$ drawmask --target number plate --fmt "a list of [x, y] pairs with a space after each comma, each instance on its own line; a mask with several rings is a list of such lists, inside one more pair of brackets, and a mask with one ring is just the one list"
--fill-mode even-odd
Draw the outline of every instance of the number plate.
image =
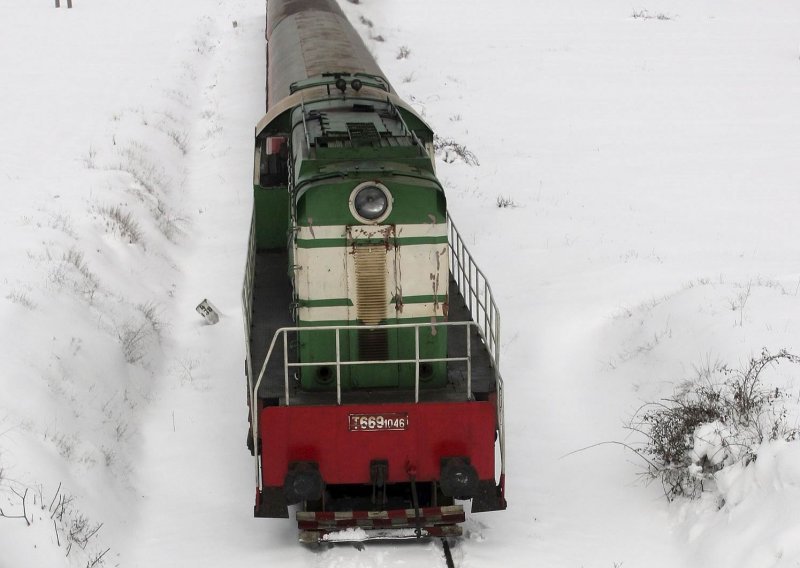
[[408, 413], [382, 413], [378, 414], [349, 414], [349, 431], [379, 431], [406, 430], [409, 424]]

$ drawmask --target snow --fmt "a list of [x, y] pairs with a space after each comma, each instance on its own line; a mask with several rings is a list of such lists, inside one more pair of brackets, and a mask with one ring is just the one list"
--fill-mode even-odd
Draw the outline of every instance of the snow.
[[323, 538], [323, 540], [334, 542], [337, 541], [351, 541], [366, 540], [368, 535], [363, 529], [355, 527], [340, 531], [337, 531], [327, 534]]
[[705, 494], [700, 504], [682, 504], [679, 509], [683, 524], [681, 530], [695, 554], [696, 562], [722, 566], [781, 567], [796, 566], [800, 553], [800, 517], [797, 506], [800, 501], [800, 443], [773, 442], [762, 448], [755, 463], [747, 467], [740, 464], [722, 470], [716, 477], [720, 495]]
[[[640, 442], [623, 427], [641, 404], [670, 396], [676, 386], [719, 361], [738, 368], [764, 347], [800, 352], [800, 204], [797, 200], [800, 78], [800, 5], [791, 0], [653, 0], [634, 6], [621, 0], [544, 3], [508, 0], [499, 7], [474, 0], [365, 0], [341, 3], [396, 88], [442, 136], [465, 146], [480, 162], [470, 166], [452, 154], [437, 164], [458, 229], [492, 284], [503, 317], [501, 365], [507, 391], [508, 511], [470, 515], [453, 555], [458, 566], [716, 566], [728, 568], [791, 567], [800, 563], [800, 451], [798, 442], [765, 443], [753, 464], [725, 466], [700, 500], [667, 502], [657, 484], [642, 484], [643, 464], [632, 452], [606, 441]], [[247, 424], [239, 300], [250, 214], [253, 128], [264, 112], [263, 2], [256, 0], [139, 0], [75, 0], [71, 11], [46, 2], [0, 0], [0, 125], [0, 190], [5, 198], [0, 214], [0, 354], [0, 507], [8, 517], [21, 515], [24, 489], [28, 519], [0, 517], [0, 566], [85, 566], [100, 555], [105, 566], [356, 566], [445, 565], [437, 543], [339, 545], [314, 552], [298, 545], [292, 521], [252, 519], [253, 465], [244, 443]], [[798, 369], [784, 365], [770, 370], [764, 381], [786, 390], [793, 425], [800, 408]], [[68, 533], [83, 518], [100, 531], [66, 555]], [[205, 297], [221, 312], [220, 322], [210, 326], [194, 310]], [[74, 499], [53, 515], [62, 494]]]

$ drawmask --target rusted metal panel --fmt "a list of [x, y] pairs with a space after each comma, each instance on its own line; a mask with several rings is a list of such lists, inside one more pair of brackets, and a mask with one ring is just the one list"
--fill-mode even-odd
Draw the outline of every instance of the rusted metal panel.
[[356, 299], [355, 303], [357, 318], [366, 325], [379, 325], [387, 316], [387, 310], [389, 302], [389, 293], [387, 289], [387, 248], [381, 245], [353, 245], [353, 264], [356, 287]]
[[286, 18], [293, 15], [311, 10], [321, 12], [327, 12], [344, 17], [343, 13], [335, 0], [268, 0], [267, 5], [267, 39], [270, 38], [271, 31], [281, 23]]
[[357, 33], [333, 0], [270, 0], [268, 10], [267, 36], [269, 43], [268, 82], [268, 109], [290, 95], [290, 84], [330, 72], [367, 73], [383, 76], [382, 72]]

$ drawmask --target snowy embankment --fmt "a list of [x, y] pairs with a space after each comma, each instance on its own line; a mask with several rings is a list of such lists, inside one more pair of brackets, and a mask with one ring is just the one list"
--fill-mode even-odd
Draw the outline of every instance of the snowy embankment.
[[[606, 445], [564, 456], [601, 441], [642, 442], [624, 427], [643, 402], [660, 401], [703, 366], [719, 362], [738, 369], [763, 349], [800, 351], [800, 230], [797, 225], [800, 164], [794, 154], [800, 143], [798, 30], [800, 7], [794, 3], [652, 1], [642, 5], [572, 0], [555, 4], [507, 2], [498, 10], [477, 2], [379, 2], [343, 3], [402, 95], [430, 120], [437, 134], [466, 146], [481, 163], [474, 168], [452, 154], [453, 164], [439, 164], [455, 220], [495, 289], [503, 316], [503, 370], [508, 390], [509, 512], [473, 518], [474, 537], [462, 547], [467, 565], [623, 566], [794, 566], [799, 561], [800, 443], [765, 446], [756, 465], [719, 473], [718, 487], [700, 502], [666, 503], [657, 481], [646, 488], [637, 481], [646, 463], [620, 446]], [[784, 364], [764, 374], [764, 383], [787, 391], [788, 421], [796, 428], [800, 369]]]
[[[168, 468], [174, 455], [195, 468], [194, 455], [218, 460], [240, 448], [247, 417], [242, 397], [217, 397], [216, 388], [242, 385], [239, 372], [215, 367], [214, 341], [241, 332], [238, 301], [249, 215], [252, 122], [262, 110], [263, 7], [242, 1], [224, 7], [214, 2], [108, 2], [77, 0], [72, 11], [54, 9], [50, 3], [4, 2], [0, 31], [4, 87], [0, 95], [3, 207], [2, 266], [3, 373], [0, 382], [0, 504], [7, 518], [0, 520], [0, 566], [116, 565], [136, 565], [133, 554], [161, 518], [177, 523], [203, 500], [209, 510], [208, 488], [191, 492], [192, 470]], [[193, 307], [207, 295], [224, 312], [217, 328], [204, 328]], [[177, 503], [162, 496], [159, 487], [182, 488]], [[236, 440], [219, 440], [218, 431], [237, 432]], [[249, 460], [241, 456], [242, 477], [249, 473]], [[239, 341], [229, 347], [242, 359]], [[195, 400], [202, 391], [206, 407]], [[160, 466], [161, 480], [151, 479]]]
[[[800, 443], [768, 443], [753, 464], [722, 469], [701, 500], [666, 502], [659, 486], [638, 483], [643, 462], [616, 444], [576, 451], [601, 441], [641, 442], [624, 427], [640, 404], [671, 396], [675, 387], [718, 362], [737, 368], [762, 349], [800, 351], [800, 238], [798, 190], [800, 135], [799, 5], [795, 2], [653, 0], [646, 5], [572, 0], [552, 4], [510, 0], [498, 12], [477, 1], [363, 0], [341, 3], [399, 92], [425, 116], [444, 141], [438, 167], [455, 221], [492, 285], [504, 317], [502, 367], [508, 391], [508, 512], [472, 516], [454, 555], [459, 567], [511, 566], [790, 567], [800, 563]], [[252, 463], [244, 446], [246, 423], [239, 296], [250, 210], [252, 129], [263, 110], [263, 2], [74, 0], [73, 11], [20, 0], [0, 0], [0, 62], [5, 84], [0, 93], [0, 185], [2, 189], [0, 311], [4, 371], [0, 376], [0, 507], [7, 518], [0, 518], [0, 567], [106, 566], [357, 566], [444, 565], [435, 545], [338, 547], [313, 553], [297, 546], [292, 522], [252, 520]], [[800, 368], [772, 367], [763, 381], [792, 395], [783, 401], [795, 426], [800, 405]], [[223, 312], [219, 325], [207, 327], [193, 309], [206, 296]]]

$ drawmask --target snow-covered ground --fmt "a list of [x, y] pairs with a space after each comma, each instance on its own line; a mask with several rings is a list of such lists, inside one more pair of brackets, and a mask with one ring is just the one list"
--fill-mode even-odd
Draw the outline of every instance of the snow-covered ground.
[[[507, 387], [508, 511], [471, 516], [454, 554], [458, 566], [635, 567], [795, 567], [800, 565], [800, 443], [765, 444], [755, 464], [724, 469], [701, 500], [666, 502], [658, 484], [644, 485], [642, 460], [619, 445], [588, 446], [607, 441], [638, 442], [624, 426], [641, 404], [671, 395], [676, 385], [720, 361], [737, 368], [764, 348], [800, 352], [800, 164], [800, 4], [793, 0], [651, 0], [636, 6], [622, 0], [488, 3], [475, 0], [344, 0], [341, 4], [401, 95], [423, 113], [440, 136], [457, 141], [476, 156], [479, 166], [444, 153], [438, 165], [456, 224], [491, 282], [503, 315], [502, 370]], [[95, 566], [444, 566], [437, 543], [327, 547], [315, 553], [297, 545], [291, 521], [252, 519], [252, 462], [244, 444], [246, 421], [240, 293], [251, 201], [252, 132], [264, 109], [263, 1], [257, 0], [75, 0], [71, 11], [46, 1], [0, 0], [0, 194], [0, 346], [0, 510], [0, 568], [86, 566], [103, 555]], [[763, 379], [789, 393], [789, 419], [795, 426], [800, 402], [800, 369], [781, 364]], [[223, 312], [219, 325], [206, 326], [193, 307], [206, 297]]]

